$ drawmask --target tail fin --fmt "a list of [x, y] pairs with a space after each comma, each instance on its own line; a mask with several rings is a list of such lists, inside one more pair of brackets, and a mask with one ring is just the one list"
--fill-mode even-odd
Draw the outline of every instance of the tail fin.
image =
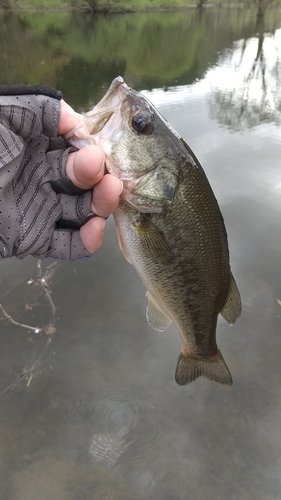
[[231, 375], [225, 362], [219, 350], [218, 350], [215, 356], [208, 358], [198, 359], [184, 356], [184, 354], [180, 353], [178, 360], [175, 376], [175, 379], [178, 385], [185, 385], [193, 381], [199, 377], [202, 376], [222, 384], [231, 385], [233, 383]]

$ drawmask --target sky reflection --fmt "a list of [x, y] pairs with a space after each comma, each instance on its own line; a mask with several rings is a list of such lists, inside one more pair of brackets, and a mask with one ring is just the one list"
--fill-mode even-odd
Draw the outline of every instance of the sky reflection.
[[143, 92], [157, 106], [165, 107], [172, 103], [173, 105], [182, 104], [189, 101], [192, 93], [194, 98], [209, 95], [208, 100], [211, 117], [231, 130], [239, 130], [247, 128], [252, 128], [264, 122], [273, 122], [280, 125], [281, 119], [281, 87], [280, 83], [281, 65], [281, 29], [277, 29], [274, 35], [264, 33], [261, 29], [259, 36], [240, 40], [234, 43], [232, 49], [226, 49], [221, 55], [217, 63], [207, 71], [203, 79], [191, 85], [170, 87], [166, 90], [158, 89]]

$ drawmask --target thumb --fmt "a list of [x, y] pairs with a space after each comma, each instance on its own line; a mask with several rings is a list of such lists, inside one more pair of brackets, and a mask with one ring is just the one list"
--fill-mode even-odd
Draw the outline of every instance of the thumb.
[[58, 135], [66, 134], [68, 132], [72, 129], [78, 124], [81, 119], [81, 115], [73, 110], [73, 108], [63, 100], [61, 100], [61, 110], [59, 122], [57, 131]]

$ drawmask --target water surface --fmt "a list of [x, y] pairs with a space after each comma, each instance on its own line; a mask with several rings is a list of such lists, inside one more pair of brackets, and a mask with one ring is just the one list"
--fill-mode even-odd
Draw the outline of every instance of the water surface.
[[134, 270], [124, 259], [118, 247], [112, 217], [107, 222], [103, 247], [90, 259], [60, 264], [45, 273], [52, 260], [45, 260], [43, 268], [56, 309], [54, 326], [50, 305], [36, 280], [38, 273], [35, 259], [29, 258], [23, 262], [12, 259], [1, 262], [0, 302], [14, 321], [38, 327], [49, 325], [48, 333], [25, 329], [14, 324], [1, 314], [0, 391], [10, 388], [0, 400], [0, 500], [70, 500], [132, 500], [214, 500], [279, 500], [281, 496], [281, 398], [280, 337], [281, 305], [280, 265], [281, 256], [280, 87], [281, 14], [279, 10], [269, 10], [264, 26], [257, 26], [254, 11], [219, 11], [140, 14], [96, 18], [70, 14], [3, 16], [0, 37], [0, 83], [43, 83], [62, 89], [67, 100], [79, 111], [89, 109], [104, 93], [112, 79], [120, 73], [130, 85], [145, 93], [190, 145], [204, 167], [219, 202], [228, 232], [232, 268], [242, 295], [243, 315], [232, 328], [221, 318], [218, 325], [218, 343], [234, 378], [233, 387], [225, 387], [202, 378], [185, 387], [176, 386], [174, 375], [180, 344], [179, 335], [173, 325], [164, 333], [153, 331], [145, 320], [145, 290]]

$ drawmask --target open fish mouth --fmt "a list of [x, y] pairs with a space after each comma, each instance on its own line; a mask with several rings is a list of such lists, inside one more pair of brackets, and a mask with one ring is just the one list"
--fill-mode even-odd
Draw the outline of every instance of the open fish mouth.
[[110, 119], [114, 113], [116, 113], [121, 107], [123, 103], [126, 98], [127, 94], [130, 89], [125, 83], [122, 77], [120, 76], [114, 79], [106, 93], [103, 97], [91, 111], [85, 114], [85, 118], [88, 130], [91, 135], [95, 135], [101, 131]]
[[103, 97], [91, 111], [82, 116], [80, 121], [74, 128], [64, 135], [65, 139], [79, 149], [90, 144], [104, 145], [114, 129], [120, 129], [122, 123], [121, 112], [121, 108], [128, 94], [131, 90], [125, 83], [122, 77], [120, 76], [114, 79], [105, 95]]

